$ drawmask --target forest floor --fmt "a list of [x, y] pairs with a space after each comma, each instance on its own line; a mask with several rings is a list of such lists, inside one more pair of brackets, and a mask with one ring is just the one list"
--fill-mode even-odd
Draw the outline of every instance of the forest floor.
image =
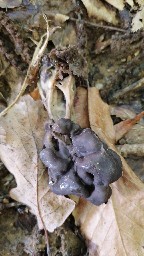
[[[144, 82], [142, 81], [144, 74], [144, 53], [143, 49], [144, 41], [144, 31], [142, 30], [132, 33], [130, 29], [133, 16], [133, 12], [130, 13], [130, 9], [127, 5], [122, 12], [116, 11], [120, 21], [116, 26], [89, 18], [85, 7], [81, 1], [39, 1], [38, 5], [36, 1], [22, 1], [22, 4], [13, 8], [0, 8], [1, 31], [0, 36], [0, 109], [1, 111], [6, 107], [10, 97], [14, 99], [17, 92], [15, 85], [15, 81], [20, 77], [24, 78], [34, 51], [36, 46], [35, 42], [40, 40], [41, 36], [46, 32], [46, 25], [42, 15], [43, 12], [47, 15], [50, 27], [54, 27], [59, 26], [50, 38], [46, 52], [50, 52], [53, 49], [69, 49], [63, 58], [68, 58], [69, 67], [76, 78], [76, 86], [94, 86], [100, 90], [100, 94], [103, 100], [111, 106], [113, 122], [116, 124], [123, 119], [124, 112], [132, 118], [134, 114], [140, 113], [144, 108], [144, 93], [143, 88]], [[19, 256], [33, 255], [38, 256], [47, 255], [45, 244], [45, 236], [43, 231], [39, 231], [35, 216], [30, 213], [28, 207], [10, 198], [9, 191], [17, 185], [14, 177], [0, 161], [0, 256], [4, 256], [8, 255]], [[61, 227], [57, 228], [53, 233], [49, 233], [49, 243], [52, 256], [81, 256], [88, 255], [86, 243], [79, 230], [75, 225], [74, 217], [71, 215]], [[121, 151], [127, 162], [139, 178], [144, 182], [144, 161], [143, 154], [139, 147], [140, 144], [144, 153], [144, 123], [142, 119], [132, 129], [117, 142], [117, 146]], [[75, 47], [84, 60], [83, 64], [79, 64], [79, 57], [75, 53]], [[25, 93], [30, 93], [35, 89], [35, 85], [28, 86]], [[57, 12], [63, 14], [63, 17], [56, 16]], [[74, 55], [71, 56], [68, 54], [74, 50]], [[66, 15], [71, 17], [66, 21]], [[132, 150], [134, 144], [137, 149]]]

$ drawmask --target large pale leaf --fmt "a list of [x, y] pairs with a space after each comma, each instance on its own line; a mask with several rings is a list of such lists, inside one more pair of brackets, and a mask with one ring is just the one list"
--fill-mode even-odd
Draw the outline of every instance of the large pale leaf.
[[29, 96], [24, 96], [15, 106], [9, 110], [8, 114], [0, 119], [0, 158], [8, 169], [15, 177], [17, 183], [17, 187], [11, 190], [10, 194], [12, 198], [29, 206], [32, 213], [36, 215], [38, 222], [39, 228], [42, 229], [44, 224], [46, 229], [52, 232], [54, 229], [62, 224], [74, 208], [74, 202], [67, 198], [53, 194], [49, 189], [48, 184], [48, 174], [39, 158], [39, 153], [42, 148], [44, 133], [44, 124], [47, 119], [47, 115], [40, 100], [36, 102]]
[[[89, 203], [84, 200], [80, 200], [74, 213], [76, 223], [80, 225], [82, 233], [88, 241], [90, 254], [91, 256], [95, 255], [102, 256], [110, 255], [111, 256], [140, 256], [144, 255], [144, 187], [140, 180], [135, 175], [124, 159], [121, 157], [123, 165], [123, 176], [116, 182], [112, 184], [112, 195], [107, 204], [103, 204], [98, 207]], [[98, 133], [101, 139], [105, 140], [112, 149], [116, 150], [112, 142], [115, 135], [114, 130], [109, 112], [109, 106], [101, 100], [101, 99], [96, 88], [89, 88], [89, 111], [94, 110], [89, 112], [90, 120], [90, 124], [93, 130]]]

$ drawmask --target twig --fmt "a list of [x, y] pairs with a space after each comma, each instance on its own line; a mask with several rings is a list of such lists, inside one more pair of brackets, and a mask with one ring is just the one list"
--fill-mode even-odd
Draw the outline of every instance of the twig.
[[116, 146], [118, 150], [124, 157], [128, 157], [130, 155], [142, 157], [144, 156], [144, 145], [143, 143], [141, 144], [128, 144], [120, 145]]
[[139, 89], [143, 87], [144, 85], [144, 78], [141, 79], [134, 83], [126, 87], [120, 91], [115, 93], [116, 94], [112, 95], [112, 99], [115, 99], [120, 97], [127, 93], [132, 91], [133, 90]]
[[[110, 30], [113, 30], [125, 33], [128, 31], [117, 27], [116, 27], [105, 25], [95, 23], [87, 21], [82, 20], [84, 24], [90, 26], [98, 28], [102, 28]], [[69, 20], [77, 22], [79, 20], [74, 18], [69, 18]]]
[[[82, 21], [85, 25], [94, 27], [99, 28], [103, 28], [105, 29], [118, 31], [124, 33], [125, 33], [128, 31], [121, 28], [111, 26], [105, 25], [100, 24], [87, 21], [84, 20], [80, 20]], [[74, 22], [80, 21], [79, 19], [74, 19], [76, 18], [68, 17], [70, 18], [66, 20], [69, 21], [67, 20], [71, 21], [75, 21]], [[55, 13], [47, 12], [48, 15], [53, 18], [55, 17]]]

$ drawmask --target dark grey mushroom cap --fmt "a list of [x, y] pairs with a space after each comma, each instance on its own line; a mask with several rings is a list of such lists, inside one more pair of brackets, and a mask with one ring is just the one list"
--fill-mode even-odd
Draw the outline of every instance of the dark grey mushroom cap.
[[106, 203], [111, 195], [112, 191], [109, 185], [121, 177], [122, 173], [122, 165], [121, 160], [118, 154], [112, 150], [103, 142], [99, 138], [90, 128], [82, 129], [76, 124], [71, 121], [72, 120], [62, 118], [57, 121], [46, 128], [45, 144], [45, 148], [41, 151], [40, 156], [42, 161], [48, 169], [49, 177], [49, 186], [53, 192], [59, 195], [67, 195], [72, 194], [86, 198], [87, 200], [96, 205], [99, 205], [103, 203]]

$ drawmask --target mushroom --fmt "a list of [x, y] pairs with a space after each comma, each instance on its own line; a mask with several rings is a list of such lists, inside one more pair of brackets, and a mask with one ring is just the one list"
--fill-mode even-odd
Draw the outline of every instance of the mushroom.
[[40, 157], [42, 161], [48, 169], [49, 177], [49, 186], [53, 192], [59, 195], [65, 195], [74, 194], [85, 198], [92, 203], [96, 205], [99, 205], [107, 202], [112, 193], [111, 187], [109, 185], [113, 182], [120, 178], [122, 174], [122, 165], [120, 157], [103, 142], [100, 139], [90, 128], [83, 129], [78, 125], [73, 122], [69, 119], [60, 118], [56, 123], [52, 123], [46, 126], [46, 136], [45, 134], [46, 141], [44, 144], [45, 148], [40, 152]]

